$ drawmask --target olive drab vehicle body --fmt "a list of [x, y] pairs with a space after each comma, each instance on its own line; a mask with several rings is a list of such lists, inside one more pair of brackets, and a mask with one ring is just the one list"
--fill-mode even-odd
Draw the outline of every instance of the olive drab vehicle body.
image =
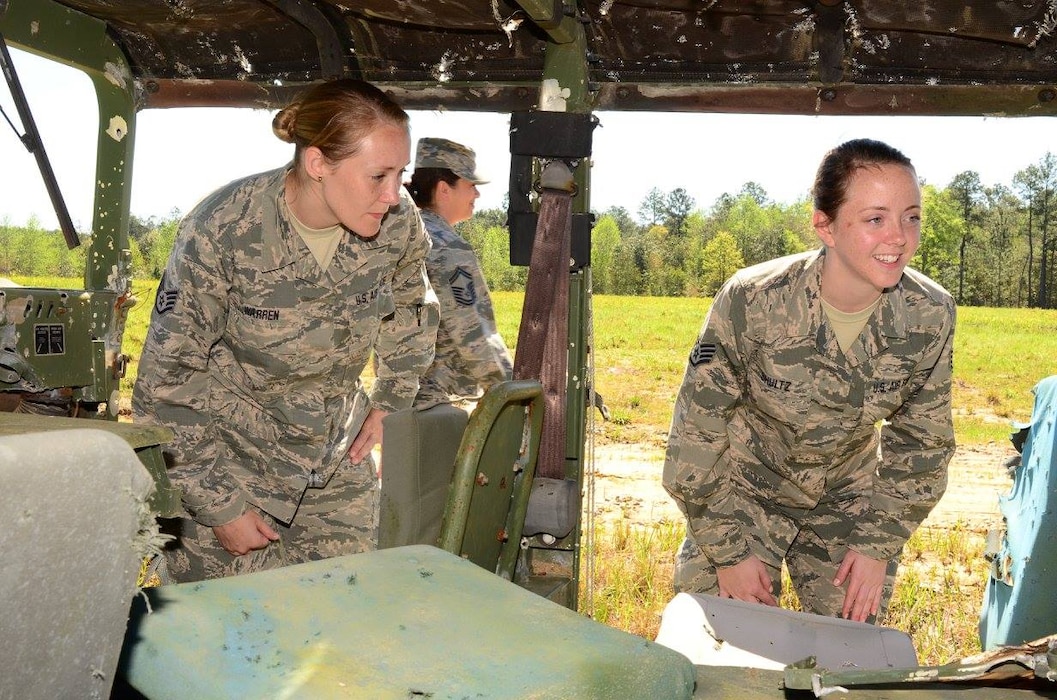
[[[119, 384], [128, 360], [122, 345], [127, 311], [136, 303], [130, 281], [129, 211], [138, 115], [145, 110], [188, 107], [279, 108], [312, 82], [349, 76], [376, 84], [409, 110], [484, 111], [511, 115], [508, 220], [511, 263], [529, 268], [523, 319], [511, 392], [486, 416], [437, 416], [451, 440], [412, 424], [426, 448], [460, 464], [496, 427], [509, 434], [518, 476], [532, 483], [505, 502], [502, 520], [465, 559], [485, 558], [496, 575], [478, 583], [430, 548], [412, 550], [417, 565], [405, 573], [388, 549], [370, 555], [361, 569], [408, 576], [407, 596], [419, 596], [427, 560], [437, 582], [451, 578], [454, 588], [480, 585], [480, 597], [515, 615], [502, 623], [515, 637], [532, 615], [553, 616], [537, 600], [569, 613], [578, 605], [588, 409], [596, 401], [589, 383], [591, 180], [592, 134], [603, 111], [826, 115], [948, 115], [1057, 116], [1057, 14], [1052, 3], [905, 3], [880, 0], [497, 0], [343, 1], [337, 0], [0, 0], [0, 60], [29, 148], [34, 154], [68, 245], [87, 247], [83, 289], [0, 286], [0, 451], [14, 464], [36, 464], [35, 445], [73, 439], [86, 456], [126, 449], [152, 478], [149, 517], [177, 514], [180, 499], [167, 480], [162, 454], [169, 432], [118, 421]], [[970, 665], [855, 672], [794, 665], [781, 672], [675, 662], [655, 645], [610, 636], [591, 621], [560, 619], [555, 630], [574, 625], [578, 646], [557, 646], [558, 632], [525, 642], [525, 658], [546, 648], [553, 676], [563, 663], [606, 667], [595, 684], [568, 697], [620, 697], [621, 683], [642, 683], [656, 697], [779, 697], [843, 684], [856, 697], [999, 698], [1022, 692], [988, 685], [953, 687], [940, 681], [989, 676], [1002, 664], [1027, 668], [1049, 693], [1057, 654], [1044, 647]], [[75, 232], [8, 51], [9, 46], [82, 70], [93, 85], [98, 108], [92, 229]], [[100, 644], [113, 650], [88, 672], [95, 697], [129, 682], [149, 697], [195, 696], [174, 666], [186, 664], [202, 677], [221, 660], [173, 655], [171, 665], [142, 669], [188, 642], [195, 632], [134, 610], [128, 625], [138, 632]], [[246, 618], [255, 592], [219, 585], [212, 602], [176, 585], [153, 601], [208, 612], [239, 606]], [[560, 696], [544, 669], [518, 677], [519, 694], [505, 687], [495, 696]], [[436, 603], [450, 612], [449, 628], [473, 638], [475, 621], [449, 596]], [[59, 657], [0, 660], [0, 667], [47, 676]], [[268, 674], [255, 667], [230, 697], [270, 693]], [[357, 576], [336, 565], [293, 582], [277, 576], [269, 585], [301, 586], [313, 576], [350, 583]], [[452, 644], [440, 666], [463, 671], [479, 661]], [[389, 658], [389, 669], [424, 663], [418, 647]], [[477, 463], [466, 463], [468, 490], [491, 481]], [[477, 535], [444, 530], [442, 551], [459, 552], [456, 540]], [[28, 502], [49, 497], [47, 481], [27, 491]], [[28, 621], [21, 644], [32, 647], [36, 628]], [[273, 628], [239, 628], [251, 641]], [[122, 583], [114, 601], [128, 604], [130, 585]], [[341, 652], [316, 650], [341, 668]], [[369, 605], [359, 615], [386, 614], [383, 605]], [[310, 594], [292, 593], [291, 601], [312, 605]], [[449, 519], [457, 487], [441, 506]], [[110, 469], [105, 458], [93, 457], [93, 468]], [[0, 698], [11, 692], [0, 673]], [[23, 514], [44, 512], [19, 502]]]

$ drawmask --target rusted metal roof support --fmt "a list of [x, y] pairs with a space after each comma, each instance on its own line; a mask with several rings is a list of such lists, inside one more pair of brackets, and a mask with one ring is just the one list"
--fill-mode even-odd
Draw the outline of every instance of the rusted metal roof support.
[[816, 22], [815, 45], [818, 57], [817, 72], [819, 81], [825, 86], [840, 84], [843, 80], [846, 54], [844, 25], [845, 17], [842, 4], [824, 0], [816, 6]]
[[323, 79], [328, 80], [344, 77], [345, 65], [343, 44], [334, 26], [322, 12], [312, 3], [301, 0], [265, 0], [278, 10], [309, 30], [316, 39], [319, 51], [320, 68]]

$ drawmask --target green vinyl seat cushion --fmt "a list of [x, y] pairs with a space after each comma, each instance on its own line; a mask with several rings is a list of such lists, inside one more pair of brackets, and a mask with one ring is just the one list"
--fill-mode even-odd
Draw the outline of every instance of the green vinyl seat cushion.
[[153, 613], [142, 598], [135, 603], [120, 667], [129, 684], [152, 700], [196, 698], [372, 698], [534, 698], [581, 700], [596, 698], [692, 698], [695, 669], [685, 656], [648, 640], [593, 621], [507, 581], [459, 557], [432, 546], [414, 545], [330, 559], [226, 579], [163, 586], [145, 590]]

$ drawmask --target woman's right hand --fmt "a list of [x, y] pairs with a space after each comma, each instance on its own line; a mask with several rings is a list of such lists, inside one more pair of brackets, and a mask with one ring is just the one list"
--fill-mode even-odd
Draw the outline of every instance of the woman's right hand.
[[748, 602], [759, 603], [777, 607], [778, 603], [772, 594], [772, 586], [767, 568], [759, 558], [751, 554], [747, 559], [731, 567], [717, 568], [717, 577], [719, 585], [719, 596]]
[[248, 510], [231, 522], [211, 528], [223, 548], [234, 556], [239, 556], [267, 547], [271, 542], [279, 540], [279, 534], [269, 526], [255, 510]]

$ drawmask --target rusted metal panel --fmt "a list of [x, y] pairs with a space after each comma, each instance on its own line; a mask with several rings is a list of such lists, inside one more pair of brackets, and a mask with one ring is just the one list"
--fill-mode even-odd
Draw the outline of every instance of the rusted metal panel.
[[819, 114], [902, 114], [1029, 115], [1050, 113], [1057, 82], [1057, 15], [1048, 3], [942, 2], [908, 3], [879, 0], [807, 3], [789, 0], [588, 0], [530, 4], [524, 9], [512, 0], [370, 0], [354, 3], [337, 0], [123, 0], [58, 0], [63, 5], [107, 22], [110, 33], [126, 53], [145, 108], [193, 105], [275, 107], [308, 82], [339, 74], [367, 79], [406, 97], [406, 107], [508, 112], [533, 107], [546, 47], [561, 40], [554, 26], [573, 20], [583, 24], [587, 38], [585, 56], [594, 106], [598, 109]]

